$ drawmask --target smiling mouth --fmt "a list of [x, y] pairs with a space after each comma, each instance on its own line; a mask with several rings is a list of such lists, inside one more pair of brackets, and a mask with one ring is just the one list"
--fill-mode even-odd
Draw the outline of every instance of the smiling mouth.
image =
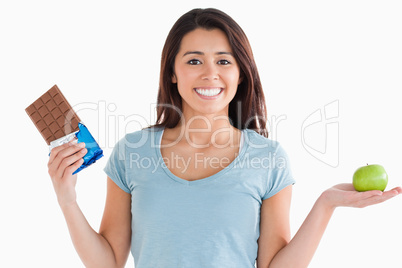
[[194, 90], [200, 95], [207, 97], [213, 97], [219, 95], [223, 90], [223, 88], [195, 88]]

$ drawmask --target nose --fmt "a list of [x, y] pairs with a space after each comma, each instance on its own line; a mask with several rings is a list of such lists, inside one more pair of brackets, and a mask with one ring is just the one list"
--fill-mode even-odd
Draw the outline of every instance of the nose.
[[218, 80], [219, 78], [219, 72], [217, 66], [213, 63], [204, 63], [204, 65], [202, 77], [203, 80]]

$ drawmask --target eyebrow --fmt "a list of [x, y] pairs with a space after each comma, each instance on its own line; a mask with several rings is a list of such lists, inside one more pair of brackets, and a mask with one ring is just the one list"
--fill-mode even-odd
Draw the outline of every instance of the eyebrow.
[[[185, 53], [184, 53], [183, 57], [190, 54], [202, 55], [206, 55], [203, 52], [199, 51], [189, 51]], [[230, 52], [227, 52], [223, 51], [221, 52], [217, 52], [214, 54], [219, 55], [229, 55], [233, 56], [234, 55]]]

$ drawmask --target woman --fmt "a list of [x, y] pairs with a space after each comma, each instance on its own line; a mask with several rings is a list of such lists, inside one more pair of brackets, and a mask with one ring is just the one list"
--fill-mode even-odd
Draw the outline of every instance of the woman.
[[126, 135], [115, 147], [105, 169], [108, 176], [106, 205], [99, 233], [89, 226], [76, 201], [75, 186], [77, 177], [71, 173], [79, 167], [86, 152], [85, 145], [71, 143], [53, 149], [48, 166], [59, 204], [64, 214], [75, 248], [86, 267], [124, 267], [130, 248], [137, 268], [150, 267], [255, 267], [306, 267], [312, 258], [332, 214], [337, 206], [363, 207], [382, 202], [401, 193], [400, 187], [384, 192], [378, 191], [356, 192], [351, 184], [337, 185], [323, 192], [295, 236], [290, 239], [289, 214], [292, 187], [294, 183], [287, 156], [280, 144], [267, 138], [265, 101], [258, 73], [249, 43], [241, 28], [227, 15], [215, 9], [195, 9], [183, 15], [175, 24], [168, 35], [162, 54], [157, 125]]

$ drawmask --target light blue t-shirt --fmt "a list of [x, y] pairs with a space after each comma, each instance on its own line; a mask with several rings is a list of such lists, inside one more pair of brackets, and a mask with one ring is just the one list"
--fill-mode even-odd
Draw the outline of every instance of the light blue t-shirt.
[[[128, 134], [116, 144], [104, 170], [109, 177], [124, 191], [131, 194], [132, 229], [131, 250], [136, 268], [212, 268], [217, 267], [254, 268], [257, 256], [260, 216], [260, 208], [263, 200], [272, 196], [287, 186], [294, 183], [287, 155], [278, 142], [268, 139], [249, 129], [242, 130], [243, 144], [235, 160], [222, 170], [209, 177], [189, 182], [176, 176], [167, 167], [174, 164], [161, 157], [160, 144], [164, 128], [153, 127]], [[199, 164], [203, 164], [201, 155]]]

